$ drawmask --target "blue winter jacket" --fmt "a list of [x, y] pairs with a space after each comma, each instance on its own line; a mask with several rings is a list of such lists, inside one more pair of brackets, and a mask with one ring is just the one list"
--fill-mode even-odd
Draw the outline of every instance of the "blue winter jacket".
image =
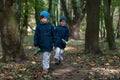
[[69, 30], [67, 26], [63, 26], [59, 25], [55, 28], [55, 33], [54, 31], [55, 35], [55, 38], [54, 36], [55, 40], [54, 39], [55, 43], [55, 45], [54, 43], [55, 47], [59, 47], [59, 48], [63, 49], [67, 46], [66, 45], [62, 40], [63, 39], [66, 41], [68, 41], [69, 37]]
[[41, 52], [48, 51], [48, 52], [52, 51], [53, 47], [54, 37], [54, 26], [50, 23], [45, 23], [45, 24], [41, 22], [37, 25], [34, 36], [34, 46], [38, 46], [41, 50]]

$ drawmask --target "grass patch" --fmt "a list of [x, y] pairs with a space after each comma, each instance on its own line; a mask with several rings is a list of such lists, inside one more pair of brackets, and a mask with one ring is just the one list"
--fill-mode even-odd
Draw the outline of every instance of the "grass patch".
[[83, 45], [84, 44], [84, 40], [69, 40], [68, 45]]
[[24, 47], [33, 46], [34, 36], [35, 35], [28, 35], [30, 36], [26, 36], [24, 39]]

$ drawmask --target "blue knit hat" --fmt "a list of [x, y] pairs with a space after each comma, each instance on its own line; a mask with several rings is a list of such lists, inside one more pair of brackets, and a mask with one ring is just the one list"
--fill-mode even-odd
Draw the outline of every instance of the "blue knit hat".
[[49, 12], [45, 11], [41, 11], [40, 14], [40, 16], [43, 16], [47, 18], [48, 20], [50, 17], [50, 16]]
[[60, 22], [63, 18], [63, 20], [67, 21], [67, 18], [65, 16], [61, 16], [60, 18]]

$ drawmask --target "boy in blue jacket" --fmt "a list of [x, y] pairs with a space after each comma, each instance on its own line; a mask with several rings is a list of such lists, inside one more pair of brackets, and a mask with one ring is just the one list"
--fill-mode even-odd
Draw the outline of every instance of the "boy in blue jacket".
[[61, 60], [63, 60], [63, 56], [62, 55], [64, 51], [64, 49], [66, 46], [69, 36], [69, 30], [67, 26], [66, 27], [66, 22], [67, 20], [65, 16], [61, 16], [60, 19], [60, 25], [58, 25], [55, 29], [55, 33], [54, 31], [55, 35], [55, 45], [54, 43], [55, 47], [55, 57], [54, 55], [55, 61], [56, 66], [57, 65], [61, 63]]
[[54, 36], [54, 26], [49, 22], [48, 21], [49, 17], [50, 19], [50, 15], [47, 11], [43, 11], [41, 12], [40, 13], [40, 22], [41, 23], [37, 24], [34, 36], [34, 45], [36, 48], [40, 48], [41, 49], [40, 52], [40, 60], [42, 64], [43, 71], [42, 72], [43, 74], [47, 74], [48, 72], [48, 70], [50, 66], [50, 58], [51, 52], [53, 48]]

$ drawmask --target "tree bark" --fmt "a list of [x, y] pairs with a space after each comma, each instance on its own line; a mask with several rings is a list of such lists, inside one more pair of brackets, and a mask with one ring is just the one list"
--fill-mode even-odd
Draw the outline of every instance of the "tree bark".
[[87, 24], [85, 36], [85, 53], [98, 54], [100, 52], [99, 45], [99, 20], [100, 6], [100, 0], [91, 0], [93, 1], [89, 0], [85, 0], [87, 1]]
[[28, 35], [27, 31], [28, 27], [28, 17], [29, 9], [28, 11], [29, 7], [29, 4], [28, 6], [29, 0], [25, 0], [25, 10], [23, 20], [23, 26], [21, 27], [22, 35], [24, 36]]
[[109, 47], [110, 50], [115, 50], [116, 48], [115, 39], [114, 35], [113, 22], [112, 23], [113, 19], [113, 15], [111, 15], [111, 11], [109, 10], [111, 10], [110, 5], [111, 7], [111, 0], [104, 0], [104, 15], [105, 21], [105, 25], [107, 32], [107, 40]]
[[48, 12], [51, 13], [52, 7], [52, 0], [49, 0], [49, 5]]
[[120, 7], [119, 9], [119, 17], [117, 25], [117, 38], [120, 38]]
[[15, 7], [19, 5], [17, 4], [15, 4], [17, 3], [11, 0], [6, 0], [8, 1], [4, 0], [1, 0], [1, 6], [0, 6], [2, 10], [1, 15], [0, 15], [2, 20], [1, 29], [1, 38], [2, 50], [3, 56], [2, 60], [5, 61], [7, 60], [7, 56], [14, 59], [15, 61], [19, 61], [23, 60], [24, 57], [26, 57], [23, 51], [20, 50], [23, 50], [23, 47], [21, 47], [22, 43], [21, 45], [20, 38], [19, 24], [17, 16], [16, 12], [17, 14], [18, 10], [17, 12], [18, 8], [19, 7]]
[[38, 6], [39, 4], [38, 0], [35, 0], [35, 17], [36, 23], [37, 25], [40, 21], [40, 19], [39, 15], [40, 11]]

